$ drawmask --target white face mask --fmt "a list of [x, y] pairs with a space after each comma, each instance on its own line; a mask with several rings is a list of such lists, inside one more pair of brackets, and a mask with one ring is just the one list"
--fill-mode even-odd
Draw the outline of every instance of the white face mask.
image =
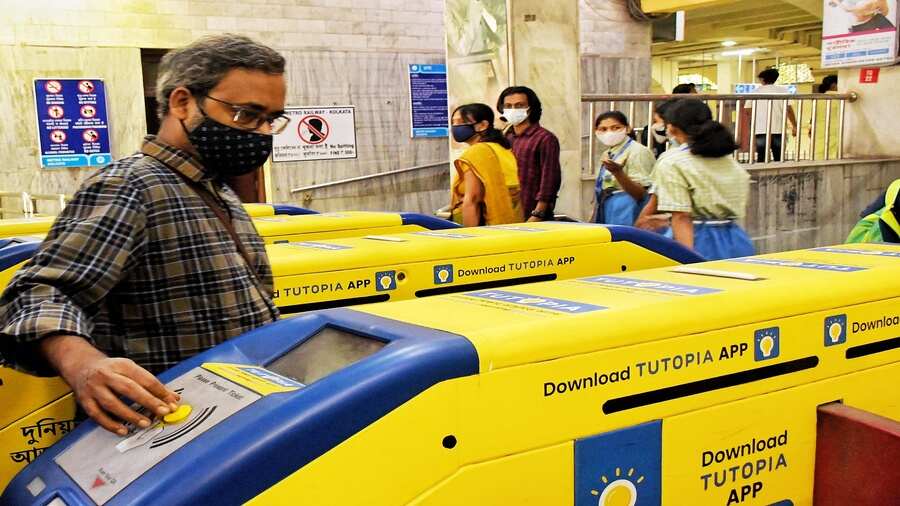
[[518, 125], [525, 121], [528, 117], [529, 109], [518, 109], [508, 108], [510, 109], [505, 109], [503, 115], [506, 119], [508, 123], [514, 126]]
[[661, 123], [656, 124], [652, 124], [651, 131], [656, 142], [657, 143], [665, 143], [667, 140], [667, 130], [665, 124]]
[[613, 131], [602, 133], [596, 131], [596, 136], [600, 143], [608, 147], [613, 147], [618, 145], [625, 141], [627, 137], [627, 133], [624, 129], [619, 131]]

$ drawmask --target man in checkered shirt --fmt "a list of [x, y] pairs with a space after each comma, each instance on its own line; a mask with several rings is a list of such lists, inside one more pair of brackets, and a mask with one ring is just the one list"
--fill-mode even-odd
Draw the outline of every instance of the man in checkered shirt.
[[166, 55], [161, 63], [157, 91], [161, 124], [158, 136], [147, 136], [140, 151], [108, 166], [89, 177], [58, 218], [34, 258], [17, 273], [0, 300], [0, 350], [12, 366], [37, 374], [58, 374], [70, 385], [85, 413], [111, 432], [126, 435], [125, 422], [147, 428], [152, 421], [125, 405], [118, 397], [128, 397], [161, 417], [177, 407], [178, 397], [152, 375], [240, 334], [279, 318], [272, 297], [272, 274], [263, 244], [237, 196], [221, 180], [256, 170], [270, 155], [273, 135], [286, 128], [284, 58], [275, 51], [241, 36], [225, 35], [201, 40]]

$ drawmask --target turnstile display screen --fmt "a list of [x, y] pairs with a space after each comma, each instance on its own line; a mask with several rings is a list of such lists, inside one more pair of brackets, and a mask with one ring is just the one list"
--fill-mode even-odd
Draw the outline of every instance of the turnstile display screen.
[[267, 370], [289, 377], [307, 385], [317, 380], [379, 351], [386, 343], [332, 327], [327, 326], [295, 348], [266, 366]]

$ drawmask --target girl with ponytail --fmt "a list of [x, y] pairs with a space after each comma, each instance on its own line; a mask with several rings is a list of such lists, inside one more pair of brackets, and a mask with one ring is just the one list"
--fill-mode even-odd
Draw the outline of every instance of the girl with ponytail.
[[494, 125], [494, 111], [486, 104], [469, 104], [458, 107], [451, 116], [453, 141], [471, 146], [453, 163], [458, 173], [452, 185], [451, 200], [451, 216], [454, 221], [468, 227], [521, 222], [523, 218], [519, 203], [519, 183], [517, 162], [507, 139]]
[[710, 109], [700, 100], [686, 99], [679, 101], [667, 110], [665, 116], [669, 133], [682, 146], [678, 151], [664, 157], [657, 163], [654, 174], [658, 211], [671, 213], [672, 230], [676, 241], [695, 250], [709, 260], [747, 256], [755, 253], [749, 237], [734, 221], [744, 216], [749, 192], [749, 174], [731, 157], [737, 146], [730, 131], [713, 119]]

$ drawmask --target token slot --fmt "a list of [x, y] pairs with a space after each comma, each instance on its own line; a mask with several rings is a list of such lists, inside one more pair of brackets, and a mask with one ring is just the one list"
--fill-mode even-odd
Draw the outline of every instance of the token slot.
[[522, 284], [549, 281], [553, 281], [557, 279], [557, 274], [545, 274], [540, 275], [521, 277], [492, 281], [444, 286], [440, 287], [419, 290], [415, 292], [416, 297], [423, 297], [464, 292], [487, 289], [498, 288]]
[[284, 315], [309, 311], [343, 307], [347, 306], [390, 301], [390, 295], [386, 294], [379, 295], [333, 300], [279, 307], [279, 311]]
[[900, 337], [896, 337], [891, 339], [851, 347], [846, 350], [845, 355], [847, 359], [854, 359], [888, 351], [895, 349], [900, 348]]
[[814, 368], [819, 364], [819, 358], [814, 356], [804, 358], [740, 372], [715, 377], [608, 400], [603, 404], [603, 414], [610, 414], [709, 392], [771, 378], [786, 375]]

